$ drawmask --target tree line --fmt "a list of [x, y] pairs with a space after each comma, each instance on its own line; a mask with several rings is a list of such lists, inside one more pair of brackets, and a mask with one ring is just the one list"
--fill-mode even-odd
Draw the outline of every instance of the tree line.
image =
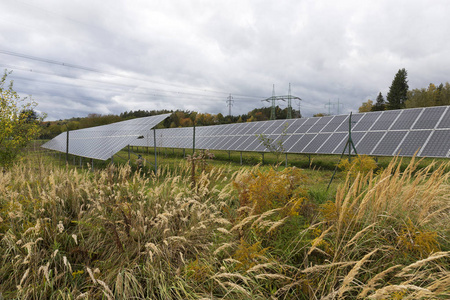
[[424, 107], [447, 105], [450, 105], [450, 86], [449, 82], [441, 83], [437, 86], [431, 82], [427, 88], [424, 88], [409, 90], [407, 78], [407, 72], [405, 68], [402, 69], [399, 69], [394, 78], [388, 92], [385, 100], [381, 92], [380, 91], [375, 101], [375, 102], [370, 99], [362, 104], [359, 108], [359, 112], [379, 111], [388, 110], [409, 108]]

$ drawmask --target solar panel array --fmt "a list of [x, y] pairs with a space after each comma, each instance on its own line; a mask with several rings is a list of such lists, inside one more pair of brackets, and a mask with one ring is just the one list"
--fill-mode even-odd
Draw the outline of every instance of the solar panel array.
[[[89, 128], [71, 131], [69, 133], [69, 146], [68, 152], [74, 155], [102, 160], [105, 160], [111, 157], [126, 146], [132, 144], [141, 137], [148, 141], [151, 133], [151, 129], [171, 114], [163, 114], [154, 116], [140, 118]], [[64, 132], [41, 146], [45, 148], [62, 152], [66, 152], [67, 142], [67, 133]]]
[[[281, 141], [285, 153], [328, 154], [341, 154], [348, 139], [349, 123], [349, 115], [332, 116], [255, 122], [198, 127], [195, 130], [195, 148], [199, 149], [264, 152], [270, 151], [261, 142], [257, 135], [262, 135], [271, 140], [274, 145]], [[450, 157], [450, 106], [432, 107], [396, 110], [353, 114], [351, 120], [352, 139], [359, 154], [364, 154], [378, 156], [413, 156], [416, 151], [418, 156], [437, 157]], [[156, 129], [156, 146], [172, 148], [193, 148], [193, 128]], [[132, 141], [130, 145], [141, 146], [153, 146], [153, 134], [148, 138]]]

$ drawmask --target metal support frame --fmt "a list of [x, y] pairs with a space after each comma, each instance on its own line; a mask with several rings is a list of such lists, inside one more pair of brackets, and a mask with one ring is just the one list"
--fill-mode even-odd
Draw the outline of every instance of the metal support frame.
[[153, 128], [154, 134], [154, 146], [155, 162], [155, 176], [157, 173], [157, 155], [156, 140], [156, 128]]
[[68, 163], [69, 149], [69, 130], [67, 130], [66, 139], [66, 164]]
[[285, 167], [288, 168], [288, 153], [285, 153]]
[[242, 154], [242, 150], [240, 153], [240, 165], [244, 164], [243, 163]]
[[192, 152], [194, 155], [195, 151], [195, 134], [196, 126], [195, 128], [195, 123], [194, 121], [193, 128], [193, 150]]
[[347, 148], [348, 148], [349, 163], [351, 159], [351, 149], [352, 151], [352, 148], [357, 156], [357, 151], [355, 146], [351, 137], [351, 126], [352, 122], [351, 121], [352, 113], [350, 113], [349, 120], [349, 129], [348, 138], [342, 153], [338, 162], [336, 166], [330, 181], [327, 187], [327, 192], [333, 180], [337, 170], [337, 168], [345, 153]]

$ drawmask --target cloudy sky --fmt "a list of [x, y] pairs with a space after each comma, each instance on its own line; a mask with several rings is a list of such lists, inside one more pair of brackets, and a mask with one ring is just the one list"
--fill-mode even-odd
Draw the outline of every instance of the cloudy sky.
[[[24, 96], [31, 95], [39, 104], [37, 111], [48, 113], [48, 120], [85, 116], [90, 113], [115, 114], [131, 110], [178, 109], [228, 115], [227, 98], [231, 93], [234, 101], [232, 115], [243, 114], [257, 107], [270, 105], [260, 100], [270, 97], [275, 84], [275, 95], [287, 95], [290, 82], [292, 95], [300, 97], [302, 115], [307, 116], [320, 112], [345, 113], [356, 111], [363, 101], [375, 99], [380, 90], [385, 97], [396, 72], [403, 67], [407, 69], [410, 89], [427, 87], [430, 82], [438, 84], [450, 81], [450, 0], [384, 0], [370, 1], [342, 0], [338, 1], [306, 0], [222, 0], [132, 0], [76, 0], [0, 0], [0, 68], [14, 71], [9, 78], [14, 80], [15, 89]], [[293, 107], [298, 110], [298, 101], [293, 101]], [[286, 107], [286, 103], [279, 102], [280, 107]]]

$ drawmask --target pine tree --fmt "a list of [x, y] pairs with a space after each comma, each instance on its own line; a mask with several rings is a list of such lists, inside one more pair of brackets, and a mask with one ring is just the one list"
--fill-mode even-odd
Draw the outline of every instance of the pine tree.
[[407, 99], [407, 93], [409, 87], [407, 81], [407, 72], [404, 67], [398, 71], [393, 80], [387, 95], [387, 109], [391, 110], [394, 109], [400, 109], [405, 107], [405, 102]]
[[372, 111], [384, 111], [386, 108], [386, 104], [383, 96], [381, 92], [379, 92], [378, 96], [377, 96], [375, 105], [372, 107]]

